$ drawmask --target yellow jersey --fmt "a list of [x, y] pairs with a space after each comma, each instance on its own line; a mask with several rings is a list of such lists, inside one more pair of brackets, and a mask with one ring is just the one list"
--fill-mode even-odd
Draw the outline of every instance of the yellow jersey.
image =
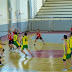
[[69, 39], [70, 48], [72, 48], [72, 36], [70, 36]]
[[1, 41], [0, 42], [0, 50], [2, 48]]
[[[71, 53], [70, 44], [69, 46], [69, 42], [66, 38], [65, 40], [67, 43], [68, 49], [67, 50], [67, 54], [70, 54]], [[64, 46], [64, 53], [65, 55], [66, 48], [65, 43]]]
[[17, 41], [18, 35], [14, 35], [13, 41]]
[[22, 36], [22, 45], [28, 45], [28, 40], [27, 36]]

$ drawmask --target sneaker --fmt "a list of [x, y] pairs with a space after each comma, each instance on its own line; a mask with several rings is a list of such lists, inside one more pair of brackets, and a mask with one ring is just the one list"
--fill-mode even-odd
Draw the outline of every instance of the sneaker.
[[12, 49], [9, 49], [9, 51], [12, 51]]
[[63, 71], [67, 71], [67, 69], [65, 68], [63, 69], [61, 70]]
[[14, 47], [13, 50], [15, 50]]
[[36, 45], [35, 43], [34, 46]]
[[26, 53], [25, 58], [28, 56]]
[[1, 57], [4, 57], [2, 54]]
[[42, 44], [45, 45], [45, 43]]
[[71, 71], [72, 69], [72, 65], [70, 69]]
[[34, 57], [33, 53], [32, 55], [31, 53], [32, 57]]

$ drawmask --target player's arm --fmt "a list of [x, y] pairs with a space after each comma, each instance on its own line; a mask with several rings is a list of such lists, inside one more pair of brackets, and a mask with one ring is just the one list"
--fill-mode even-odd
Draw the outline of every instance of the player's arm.
[[35, 40], [37, 36], [37, 35], [36, 33], [35, 36]]
[[18, 32], [16, 33], [20, 33], [19, 27], [18, 29], [17, 27]]
[[7, 39], [9, 39], [9, 36], [7, 34]]
[[63, 40], [64, 40], [64, 38], [60, 39]]
[[28, 38], [27, 36], [27, 40], [28, 42]]
[[20, 44], [22, 41], [22, 36], [20, 39]]
[[41, 32], [40, 35], [41, 37]]
[[7, 45], [2, 42], [1, 43], [1, 44], [2, 45]]
[[10, 28], [10, 31], [13, 32], [13, 30], [12, 30], [15, 26], [14, 24], [13, 27]]
[[66, 49], [65, 52], [65, 56], [67, 54], [67, 50], [68, 48], [66, 40], [65, 42]]

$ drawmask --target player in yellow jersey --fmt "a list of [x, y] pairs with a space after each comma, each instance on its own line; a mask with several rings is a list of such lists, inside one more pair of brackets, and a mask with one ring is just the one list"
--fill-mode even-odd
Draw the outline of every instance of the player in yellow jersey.
[[72, 54], [72, 32], [69, 38], [70, 47], [71, 51], [71, 56]]
[[[61, 70], [63, 71], [67, 71], [66, 61], [68, 58], [68, 60], [72, 66], [71, 55], [71, 50], [69, 44], [69, 42], [67, 38], [67, 35], [64, 35], [64, 51], [63, 60], [65, 68]], [[72, 67], [70, 68], [71, 70], [72, 68]]]
[[26, 59], [27, 55], [23, 50], [26, 48], [27, 51], [33, 56], [33, 55], [28, 48], [28, 42], [27, 33], [25, 31], [24, 36], [21, 37], [20, 42], [21, 44], [22, 42], [21, 51], [24, 55], [25, 53], [25, 57]]
[[17, 48], [16, 49], [18, 48], [19, 50], [21, 46], [19, 42], [18, 41], [18, 36], [16, 31], [15, 34], [13, 38], [14, 44]]
[[3, 44], [1, 40], [1, 36], [0, 38], [0, 46], [1, 56], [3, 56], [4, 50], [2, 47], [2, 45], [6, 45], [7, 44]]

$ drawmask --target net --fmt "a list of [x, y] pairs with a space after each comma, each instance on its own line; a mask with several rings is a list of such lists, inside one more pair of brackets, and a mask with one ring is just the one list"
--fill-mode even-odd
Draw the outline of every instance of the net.
[[[70, 31], [70, 30], [72, 23], [72, 18], [49, 18], [45, 19], [47, 18], [43, 19], [42, 18], [40, 19], [35, 18], [33, 19], [0, 19], [0, 32], [7, 32], [10, 28], [10, 27], [12, 27], [14, 25], [16, 26], [12, 29], [17, 28], [18, 28], [22, 31], [21, 32], [27, 31], [31, 32], [29, 31], [37, 31], [35, 30], [40, 29], [40, 31]], [[9, 21], [13, 22], [10, 24], [9, 23]], [[10, 25], [10, 26], [9, 28], [9, 24]]]

